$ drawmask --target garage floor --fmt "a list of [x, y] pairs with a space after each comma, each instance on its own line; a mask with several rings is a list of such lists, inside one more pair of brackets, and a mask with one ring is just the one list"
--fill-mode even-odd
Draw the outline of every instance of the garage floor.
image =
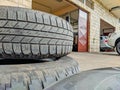
[[98, 53], [93, 54], [95, 53], [84, 53], [72, 52], [72, 53], [67, 56], [69, 56], [73, 58], [77, 61], [79, 62], [81, 70], [82, 71], [93, 69], [97, 68], [112, 67], [120, 67], [120, 56], [118, 56], [118, 54], [114, 52], [110, 52]]

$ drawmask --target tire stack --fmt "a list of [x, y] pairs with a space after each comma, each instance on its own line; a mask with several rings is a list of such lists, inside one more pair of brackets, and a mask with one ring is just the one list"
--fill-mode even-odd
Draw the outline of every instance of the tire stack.
[[[32, 60], [39, 60], [40, 62], [38, 63], [23, 64], [5, 65], [1, 64], [0, 67], [0, 90], [41, 90], [48, 86], [49, 85], [57, 81], [65, 78], [79, 72], [79, 67], [78, 63], [73, 60], [72, 58], [65, 56], [66, 55], [72, 51], [73, 39], [73, 30], [71, 25], [67, 22], [59, 17], [43, 12], [23, 8], [11, 7], [0, 6], [0, 57], [2, 60], [5, 59], [9, 59], [12, 61], [11, 62], [19, 59], [22, 63], [23, 62], [27, 59]], [[47, 60], [53, 60], [50, 62], [45, 62], [39, 63], [42, 61], [46, 61]]]

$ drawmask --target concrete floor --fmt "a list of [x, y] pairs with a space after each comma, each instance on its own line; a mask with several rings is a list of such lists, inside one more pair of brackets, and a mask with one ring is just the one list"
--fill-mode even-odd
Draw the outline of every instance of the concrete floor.
[[67, 56], [69, 56], [73, 58], [77, 61], [78, 61], [78, 62], [80, 65], [81, 71], [83, 71], [93, 69], [99, 68], [112, 67], [120, 67], [120, 56], [118, 56], [118, 54], [114, 52], [110, 52], [100, 53], [86, 53], [72, 52], [72, 53]]

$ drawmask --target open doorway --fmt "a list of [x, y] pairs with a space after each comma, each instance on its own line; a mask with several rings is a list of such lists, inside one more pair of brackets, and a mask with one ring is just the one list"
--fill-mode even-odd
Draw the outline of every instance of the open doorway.
[[61, 16], [63, 18], [70, 22], [73, 27], [73, 51], [78, 51], [78, 24], [79, 10], [77, 8], [76, 10], [69, 12]]
[[74, 37], [73, 44], [73, 51], [82, 52], [88, 52], [88, 30], [89, 32], [88, 28], [89, 30], [88, 25], [88, 13], [80, 9], [76, 9], [76, 10], [66, 13], [61, 16], [63, 18], [69, 22], [70, 22], [73, 27], [73, 33], [74, 34], [73, 37], [74, 35], [73, 39]]
[[108, 44], [108, 35], [113, 32], [115, 31], [115, 27], [110, 24], [107, 22], [101, 19], [100, 22], [100, 51], [102, 52], [109, 51], [113, 51], [109, 45]]

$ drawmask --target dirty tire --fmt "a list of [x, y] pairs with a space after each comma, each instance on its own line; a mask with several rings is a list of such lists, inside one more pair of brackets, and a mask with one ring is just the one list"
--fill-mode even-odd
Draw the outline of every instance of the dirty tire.
[[39, 63], [30, 64], [12, 65], [0, 65], [0, 90], [41, 90], [58, 81], [70, 76], [74, 74], [79, 73], [80, 69], [79, 71], [79, 66], [77, 62], [71, 58], [66, 56], [56, 61], [51, 62]]
[[23, 8], [11, 7], [0, 6], [0, 57], [3, 58], [31, 58], [29, 59], [34, 58], [50, 58], [54, 57], [54, 58], [63, 56], [71, 52], [72, 51], [73, 39], [73, 30], [71, 25], [66, 21], [61, 18], [44, 12], [27, 9]]
[[105, 68], [102, 68], [90, 70], [84, 71], [80, 73], [67, 78], [52, 85], [49, 85], [51, 86], [45, 88], [44, 90], [120, 90], [120, 68], [118, 67], [112, 68], [114, 67], [109, 67]]
[[116, 46], [116, 50], [119, 55], [120, 55], [120, 41], [119, 41]]

